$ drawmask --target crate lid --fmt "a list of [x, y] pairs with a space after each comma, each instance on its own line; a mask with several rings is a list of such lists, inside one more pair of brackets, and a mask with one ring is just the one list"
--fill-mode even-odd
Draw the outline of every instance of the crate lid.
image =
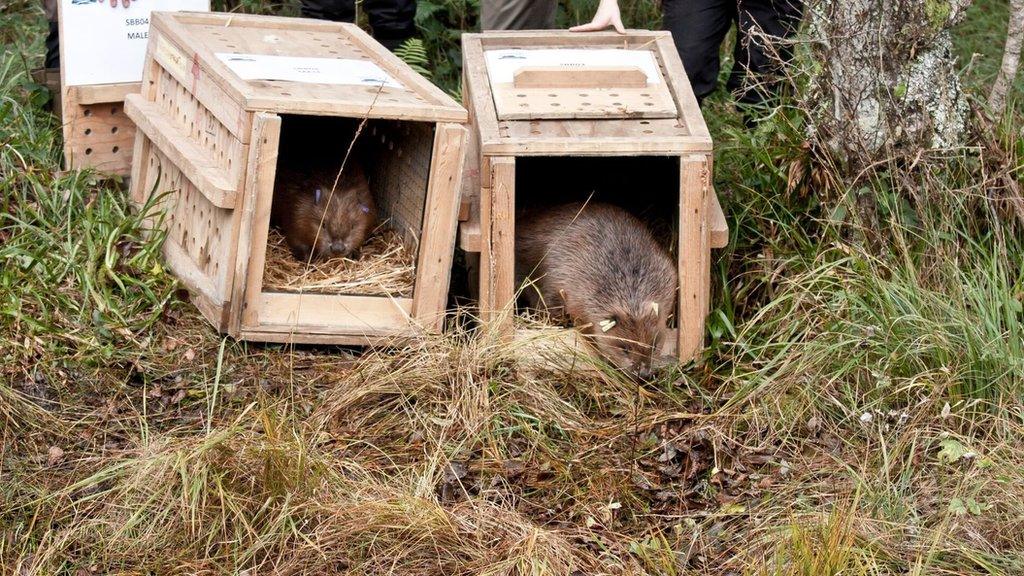
[[595, 118], [675, 118], [677, 110], [656, 58], [656, 52], [646, 48], [556, 47], [525, 47], [484, 50], [484, 57], [497, 115], [500, 120]]
[[486, 155], [614, 155], [669, 154], [711, 151], [712, 141], [669, 32], [630, 30], [621, 35], [615, 32], [581, 33], [556, 30], [552, 31], [498, 31], [462, 35], [465, 82], [464, 97], [480, 133], [481, 152]]
[[464, 108], [353, 24], [308, 19], [214, 13], [154, 13], [152, 25], [184, 51], [185, 61], [192, 61], [192, 75], [207, 73], [247, 110], [299, 114], [384, 118], [423, 121], [466, 122], [467, 114]]

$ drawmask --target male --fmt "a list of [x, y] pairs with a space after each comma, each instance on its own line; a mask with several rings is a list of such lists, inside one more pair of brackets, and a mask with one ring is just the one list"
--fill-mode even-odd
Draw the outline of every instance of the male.
[[[665, 29], [671, 31], [696, 97], [700, 101], [715, 89], [720, 68], [719, 48], [732, 24], [736, 23], [738, 32], [734, 52], [734, 65], [727, 82], [727, 88], [738, 94], [739, 103], [758, 104], [779, 92], [781, 65], [791, 59], [793, 53], [786, 40], [796, 32], [802, 17], [803, 0], [662, 0]], [[617, 0], [602, 0], [591, 23], [573, 27], [572, 31], [596, 31], [612, 26], [620, 33], [624, 32]]]
[[[416, 11], [416, 0], [363, 0], [362, 5], [367, 14], [375, 39], [387, 48], [393, 51], [408, 39], [413, 37], [416, 31], [414, 19]], [[356, 0], [301, 0], [301, 11], [303, 16], [334, 21], [354, 22]]]

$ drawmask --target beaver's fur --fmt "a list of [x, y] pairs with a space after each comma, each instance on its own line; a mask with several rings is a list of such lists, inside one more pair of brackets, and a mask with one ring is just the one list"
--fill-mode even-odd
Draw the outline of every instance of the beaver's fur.
[[281, 230], [295, 258], [304, 261], [311, 256], [315, 260], [339, 256], [348, 257], [355, 256], [377, 224], [377, 208], [363, 171], [358, 165], [353, 164], [345, 168], [332, 195], [331, 191], [338, 169], [311, 169], [307, 171], [279, 169], [276, 179], [272, 209], [272, 222]]
[[518, 216], [515, 235], [516, 277], [521, 286], [529, 278], [522, 294], [533, 307], [548, 311], [555, 320], [567, 318], [591, 338], [602, 355], [620, 369], [636, 373], [649, 373], [653, 354], [658, 348], [676, 299], [678, 280], [675, 263], [640, 220], [621, 208], [601, 203], [578, 203], [525, 212]]

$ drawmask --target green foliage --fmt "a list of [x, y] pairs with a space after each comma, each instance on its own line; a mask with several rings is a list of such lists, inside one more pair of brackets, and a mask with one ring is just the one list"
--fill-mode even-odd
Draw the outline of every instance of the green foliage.
[[[124, 348], [158, 319], [171, 294], [173, 282], [160, 265], [160, 235], [148, 236], [144, 217], [129, 210], [124, 195], [108, 182], [87, 171], [62, 174], [54, 169], [60, 163], [58, 129], [50, 116], [39, 109], [43, 101], [36, 87], [26, 82], [27, 74], [18, 61], [5, 55], [0, 62], [0, 114], [0, 174], [4, 175], [0, 183], [0, 342], [17, 343], [27, 338], [42, 341], [48, 353], [61, 357], [81, 349], [107, 361], [131, 351]], [[14, 96], [18, 85], [29, 86], [22, 99]]]
[[430, 64], [424, 44], [422, 40], [418, 38], [410, 38], [397, 48], [394, 53], [414, 70], [429, 79], [433, 73], [427, 68]]

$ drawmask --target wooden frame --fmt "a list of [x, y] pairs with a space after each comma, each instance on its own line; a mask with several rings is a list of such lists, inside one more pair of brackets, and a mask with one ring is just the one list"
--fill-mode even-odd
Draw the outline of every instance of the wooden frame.
[[[681, 361], [693, 359], [702, 347], [710, 296], [710, 249], [728, 244], [728, 227], [711, 182], [713, 144], [669, 33], [629, 30], [624, 36], [613, 32], [581, 34], [557, 31], [498, 32], [463, 35], [464, 74], [463, 95], [472, 123], [469, 165], [462, 199], [464, 220], [460, 225], [459, 246], [469, 252], [479, 252], [479, 289], [481, 318], [498, 323], [505, 334], [511, 334], [511, 314], [515, 301], [514, 262], [516, 158], [534, 156], [670, 156], [679, 157], [679, 217], [678, 260], [680, 288], [675, 351]], [[563, 118], [499, 119], [485, 63], [485, 50], [509, 48], [621, 48], [653, 51], [679, 114], [673, 118], [605, 117], [597, 121], [567, 112]], [[591, 78], [578, 89], [594, 90], [596, 80]], [[573, 99], [561, 99], [565, 106], [572, 106]]]
[[[352, 25], [299, 19], [199, 13], [162, 13], [153, 16], [141, 94], [128, 96], [126, 109], [139, 125], [132, 179], [132, 200], [139, 205], [153, 194], [165, 194], [165, 255], [168, 265], [190, 291], [194, 303], [217, 329], [244, 340], [325, 344], [375, 344], [411, 338], [442, 330], [456, 233], [467, 129], [465, 110]], [[407, 150], [395, 148], [394, 157], [426, 173], [421, 190], [398, 187], [396, 192], [422, 203], [421, 221], [407, 221], [418, 244], [414, 289], [410, 297], [338, 295], [270, 292], [263, 289], [268, 235], [284, 113], [344, 117], [413, 127]], [[400, 80], [404, 87], [369, 91], [364, 87], [239, 80], [213, 53], [224, 48], [256, 53], [369, 58]], [[397, 161], [388, 156], [379, 166]]]

